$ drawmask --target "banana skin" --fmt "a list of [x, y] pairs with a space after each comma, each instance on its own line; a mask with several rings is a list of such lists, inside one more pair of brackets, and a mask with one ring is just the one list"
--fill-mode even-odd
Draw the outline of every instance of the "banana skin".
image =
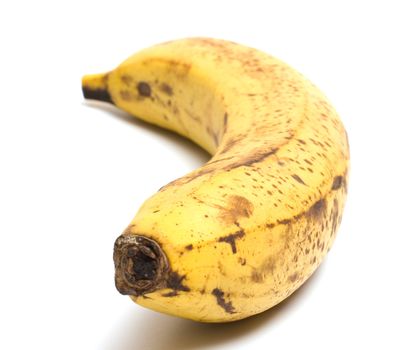
[[192, 140], [211, 154], [212, 158], [201, 167], [166, 185], [144, 202], [132, 221], [114, 243], [115, 284], [120, 293], [128, 295], [139, 305], [164, 313], [203, 322], [228, 322], [245, 318], [269, 309], [289, 296], [311, 276], [332, 246], [346, 200], [349, 166], [349, 150], [346, 132], [337, 114], [325, 96], [303, 76], [283, 62], [255, 49], [227, 41], [207, 38], [190, 38], [160, 44], [138, 52], [108, 73], [83, 76], [82, 84], [84, 98], [108, 102], [142, 120], [173, 131]]

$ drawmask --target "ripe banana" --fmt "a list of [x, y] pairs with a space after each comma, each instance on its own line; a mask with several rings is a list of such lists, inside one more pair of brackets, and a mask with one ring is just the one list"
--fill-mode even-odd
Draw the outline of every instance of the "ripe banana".
[[213, 155], [205, 165], [166, 185], [144, 203], [129, 226], [115, 242], [114, 253], [116, 288], [123, 294], [130, 295], [134, 302], [156, 311], [204, 322], [227, 322], [242, 319], [270, 308], [287, 297], [305, 282], [319, 265], [330, 248], [341, 220], [347, 190], [349, 155], [347, 136], [338, 115], [320, 91], [299, 73], [281, 61], [257, 50], [226, 41], [206, 38], [191, 38], [161, 44], [139, 52], [108, 73], [83, 76], [82, 84], [84, 98], [109, 102], [143, 120], [174, 131], [192, 140]]

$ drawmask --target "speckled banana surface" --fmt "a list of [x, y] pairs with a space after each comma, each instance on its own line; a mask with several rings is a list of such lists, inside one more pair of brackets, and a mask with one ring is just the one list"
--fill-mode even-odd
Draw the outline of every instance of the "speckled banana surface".
[[345, 203], [349, 162], [349, 150], [345, 130], [336, 112], [323, 94], [298, 72], [279, 60], [257, 50], [226, 41], [204, 38], [193, 38], [164, 43], [139, 52], [108, 73], [84, 76], [82, 83], [84, 97], [109, 102], [138, 118], [178, 133], [192, 140], [209, 152], [213, 157], [203, 166], [164, 186], [144, 203], [130, 224], [115, 242], [114, 253], [116, 286], [120, 293], [128, 295], [138, 304], [160, 312], [204, 322], [227, 322], [242, 319], [273, 307], [291, 294], [307, 280], [319, 265], [333, 243]]

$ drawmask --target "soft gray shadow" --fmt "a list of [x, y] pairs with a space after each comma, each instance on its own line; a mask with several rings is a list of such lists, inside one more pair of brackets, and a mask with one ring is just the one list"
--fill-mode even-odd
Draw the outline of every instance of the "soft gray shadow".
[[193, 159], [198, 159], [201, 164], [207, 163], [211, 156], [207, 152], [190, 140], [169, 130], [150, 124], [135, 117], [125, 112], [110, 104], [97, 101], [83, 101], [83, 105], [90, 108], [96, 108], [111, 116], [113, 116], [125, 123], [135, 126], [142, 129], [151, 134], [156, 134], [161, 140], [157, 142], [165, 141], [170, 143], [183, 153], [187, 154], [187, 156]]
[[182, 350], [214, 348], [250, 335], [267, 327], [272, 328], [290, 314], [291, 310], [301, 304], [305, 296], [314, 289], [314, 286], [319, 279], [320, 267], [311, 278], [300, 288], [283, 302], [271, 309], [249, 318], [231, 323], [213, 324], [199, 323], [144, 310], [131, 308], [129, 316], [120, 323], [109, 338], [104, 350], [136, 350], [140, 349], [161, 350], [177, 349]]

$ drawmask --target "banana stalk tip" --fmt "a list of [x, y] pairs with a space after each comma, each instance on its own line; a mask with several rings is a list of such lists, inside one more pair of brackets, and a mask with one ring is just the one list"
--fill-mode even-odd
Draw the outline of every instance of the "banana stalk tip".
[[110, 103], [114, 103], [108, 90], [108, 73], [103, 74], [99, 74], [85, 75], [82, 79], [82, 89], [83, 95], [85, 99], [89, 99], [101, 101]]
[[86, 99], [96, 100], [111, 103], [113, 103], [111, 96], [108, 91], [109, 90], [97, 88], [99, 89], [92, 89], [86, 86], [82, 86], [83, 97]]
[[117, 289], [121, 294], [139, 296], [165, 287], [168, 274], [168, 261], [160, 246], [154, 241], [146, 237], [127, 233], [122, 235], [116, 240], [114, 248], [115, 278], [115, 284]]

